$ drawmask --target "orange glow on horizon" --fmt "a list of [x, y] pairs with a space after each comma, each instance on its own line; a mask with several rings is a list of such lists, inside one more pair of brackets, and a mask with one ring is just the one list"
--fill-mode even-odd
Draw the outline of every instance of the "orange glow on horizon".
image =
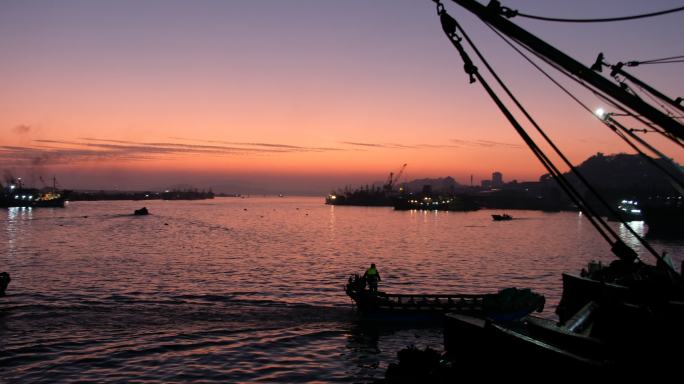
[[[144, 12], [132, 12], [126, 2], [105, 7], [89, 2], [67, 2], [59, 9], [21, 2], [0, 5], [0, 45], [6, 57], [0, 64], [4, 90], [0, 95], [0, 154], [5, 169], [16, 174], [73, 175], [73, 185], [107, 185], [103, 174], [116, 173], [124, 182], [143, 186], [153, 173], [182, 174], [205, 185], [238, 174], [257, 183], [271, 177], [296, 178], [299, 183], [322, 184], [314, 178], [330, 178], [326, 183], [378, 181], [407, 162], [404, 179], [452, 176], [462, 183], [490, 178], [493, 171], [502, 171], [506, 180], [537, 180], [545, 171], [477, 82], [469, 85], [459, 57], [444, 37], [432, 7], [407, 1], [393, 8], [362, 2], [345, 4], [321, 2], [300, 8], [275, 2], [268, 7], [274, 14], [264, 15], [263, 4], [247, 2], [208, 2], [201, 7], [182, 2], [171, 8], [143, 4]], [[496, 38], [478, 20], [464, 21], [491, 61], [540, 124], [575, 165], [596, 153], [633, 152], [594, 117], [577, 105]], [[624, 49], [624, 41], [641, 42], [643, 57], [654, 57], [681, 44], [669, 31], [678, 25], [671, 18], [648, 29], [623, 29], [618, 34], [605, 34], [602, 26], [590, 26], [568, 33], [540, 26], [538, 32], [579, 58], [594, 57], [604, 43], [612, 46], [615, 60], [635, 54]], [[664, 93], [676, 95], [684, 86], [682, 78], [670, 69], [659, 69], [651, 81], [664, 85]], [[682, 151], [651, 134], [647, 135], [677, 162], [684, 162]], [[610, 108], [588, 91], [573, 89], [589, 106]], [[355, 16], [353, 29], [343, 18], [332, 20], [327, 16], [336, 12]], [[29, 32], [19, 20], [38, 20]], [[402, 24], [402, 39], [391, 32]], [[550, 7], [546, 2], [538, 1], [536, 7]], [[536, 140], [540, 136], [527, 124]], [[281, 12], [288, 14], [288, 18], [275, 17]]]

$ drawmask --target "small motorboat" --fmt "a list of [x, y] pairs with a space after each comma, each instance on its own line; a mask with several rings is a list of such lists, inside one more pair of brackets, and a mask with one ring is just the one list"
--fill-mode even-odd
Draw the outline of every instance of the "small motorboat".
[[498, 215], [500, 214], [493, 214], [492, 217], [494, 221], [506, 221], [514, 219], [510, 215], [503, 213], [505, 214]]
[[149, 213], [146, 207], [143, 207], [143, 208], [135, 210], [134, 213], [134, 215], [148, 215]]

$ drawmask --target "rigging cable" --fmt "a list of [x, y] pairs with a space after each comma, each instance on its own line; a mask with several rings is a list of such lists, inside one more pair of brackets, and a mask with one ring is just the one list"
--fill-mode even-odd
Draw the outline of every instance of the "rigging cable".
[[[603, 62], [603, 53], [600, 52], [595, 62], [590, 69], [598, 72], [602, 72], [602, 66], [609, 66], [611, 69], [610, 75], [624, 86], [625, 80], [629, 81], [642, 88], [649, 93], [666, 102], [679, 110], [684, 111], [684, 106], [681, 105], [682, 98], [680, 97], [673, 99], [662, 93], [636, 77], [622, 69], [625, 65], [629, 66], [631, 65], [620, 62], [614, 65]], [[637, 64], [632, 63], [632, 66], [636, 66]], [[624, 80], [619, 80], [621, 76]]]
[[632, 20], [645, 18], [663, 15], [676, 12], [683, 11], [684, 7], [679, 7], [666, 10], [649, 13], [618, 17], [606, 18], [583, 19], [563, 18], [548, 17], [521, 13], [506, 7], [502, 7], [503, 15], [509, 18], [516, 16], [544, 21], [576, 23], [588, 23], [611, 22]]
[[[621, 259], [637, 259], [638, 255], [622, 241], [610, 226], [601, 219], [585, 201], [529, 136], [481, 75], [470, 59], [460, 43], [462, 39], [455, 33], [457, 28], [462, 32], [485, 65], [516, 104], [526, 116], [548, 140], [541, 129], [510, 92], [467, 36], [464, 31], [453, 18], [445, 10], [441, 2], [436, 1], [443, 29], [451, 42], [456, 47], [465, 63], [464, 68], [471, 78], [469, 82], [479, 81], [496, 104], [533, 152], [563, 189], [579, 207], [583, 207], [590, 221], [599, 232], [612, 246], [611, 250]], [[624, 220], [620, 219], [627, 228], [657, 260], [662, 261], [662, 257], [651, 247], [649, 243], [636, 233]], [[604, 204], [609, 211], [614, 212], [601, 196], [597, 194], [598, 199]], [[611, 241], [603, 229], [610, 233], [616, 241]], [[587, 182], [586, 187], [593, 189]], [[549, 141], [552, 146], [556, 149], [553, 143]], [[582, 175], [575, 173], [579, 178]], [[591, 214], [597, 217], [592, 219]], [[565, 156], [560, 153], [561, 158]], [[604, 225], [602, 229], [599, 224]]]
[[643, 60], [635, 61], [637, 60], [625, 62], [625, 65], [629, 67], [634, 67], [639, 65], [648, 64], [674, 63], [682, 62], [684, 58], [684, 54], [679, 56], [675, 56], [657, 59]]
[[589, 85], [565, 69], [529, 48], [528, 46], [513, 38], [518, 44], [541, 60], [557, 70], [593, 93], [598, 97], [604, 100], [641, 123], [651, 128], [676, 144], [684, 148], [684, 143], [677, 137], [654, 124], [629, 111], [622, 106], [614, 98], [595, 88]]
[[[628, 230], [656, 259], [662, 261], [660, 255], [651, 246], [648, 242], [635, 232], [628, 223], [615, 213], [613, 209], [559, 150], [550, 140], [532, 118], [528, 116], [522, 107], [518, 106], [547, 141], [572, 171], [594, 195]], [[493, 31], [515, 50], [540, 71], [555, 84], [568, 94], [586, 110], [590, 112], [593, 116], [597, 116], [592, 111], [577, 98], [573, 95], [514, 46], [495, 29], [486, 23]], [[503, 85], [469, 38], [463, 29], [458, 26], [461, 32], [468, 41], [480, 58], [507, 93], [510, 91]], [[634, 147], [637, 151], [648, 159], [669, 178], [670, 178], [678, 185], [682, 185], [678, 178], [672, 175], [666, 170], [658, 165], [654, 160], [638, 149]], [[610, 128], [626, 141], [630, 146], [634, 145], [627, 138], [620, 134], [611, 126], [604, 122]], [[639, 141], [643, 141], [634, 134], [611, 119], [617, 125], [630, 135], [634, 136]], [[656, 153], [666, 159], [661, 153], [653, 149]], [[518, 104], [514, 97], [509, 93], [514, 102]], [[601, 220], [602, 225], [608, 225]], [[647, 148], [652, 148], [649, 144]], [[581, 83], [578, 79], [574, 79]], [[522, 44], [523, 48], [526, 45]]]
[[[533, 54], [546, 63], [584, 87], [601, 97], [608, 100], [614, 105], [621, 104], [624, 102], [612, 95], [608, 95], [601, 88], [594, 85], [588, 85], [582, 81], [581, 73], [583, 69], [576, 69], [577, 73], [569, 70], [546, 57], [515, 37], [511, 38], [529, 52]], [[655, 124], [661, 126], [663, 130], [662, 135], [681, 146], [684, 146], [676, 134], [672, 133], [665, 125], [670, 126], [662, 120], [657, 121], [653, 120]], [[673, 119], [654, 107], [642, 101], [641, 102], [661, 114], [663, 118], [667, 118], [674, 123], [679, 123]], [[500, 10], [497, 0], [491, 0], [491, 4], [486, 7], [495, 10]], [[656, 130], [654, 125], [639, 118], [634, 117], [640, 122]], [[622, 107], [616, 107], [626, 113], [630, 113]], [[491, 26], [491, 23], [483, 18], [482, 21]], [[630, 93], [626, 92], [630, 96], [639, 99]], [[603, 56], [599, 54], [599, 59]], [[579, 62], [577, 65], [581, 65]]]
[[636, 85], [638, 90], [651, 100], [654, 104], [659, 106], [667, 115], [673, 118], [675, 118], [675, 111], [674, 111], [669, 107], [663, 103], [658, 100], [655, 96], [645, 90], [640, 86], [638, 84], [634, 84]]
[[[585, 212], [589, 220], [599, 233], [608, 243], [612, 245], [614, 250], [619, 248], [619, 252], [627, 258], [633, 259], [638, 257], [634, 251], [623, 243], [612, 229], [600, 221], [597, 220], [598, 216], [586, 203], [577, 192], [562, 175], [561, 173], [536, 144], [522, 127], [481, 75], [460, 43], [461, 38], [456, 35], [457, 22], [444, 9], [442, 4], [438, 3], [437, 7], [443, 29], [447, 36], [454, 46], [459, 52], [464, 62], [464, 68], [470, 77], [471, 84], [477, 78], [486, 91], [531, 150], [538, 159], [560, 186], [568, 195], [573, 202]], [[614, 237], [611, 239], [606, 232], [608, 232]]]
[[[579, 194], [574, 196], [569, 192], [575, 190], [530, 137], [484, 79], [470, 59], [460, 43], [461, 39], [456, 33], [457, 22], [447, 13], [439, 0], [433, 0], [437, 5], [437, 10], [441, 20], [443, 29], [447, 36], [458, 51], [465, 63], [464, 68], [469, 75], [471, 83], [478, 79], [490, 96], [533, 152], [566, 192], [573, 201], [579, 200], [584, 201]], [[603, 220], [599, 218], [599, 223], [603, 224], [616, 239], [615, 243], [611, 243], [613, 252], [621, 259], [632, 259], [639, 258], [635, 251], [627, 246]], [[656, 252], [644, 239], [634, 232], [632, 228], [627, 225], [625, 226], [638, 238], [643, 245], [658, 261], [663, 262], [663, 257]], [[480, 57], [492, 74], [501, 84], [505, 88], [501, 81], [482, 56]], [[592, 220], [592, 223], [601, 234], [610, 242], [606, 235], [597, 223]], [[516, 102], [519, 107], [533, 123], [534, 122], [520, 105]], [[673, 273], [677, 274], [673, 267], [665, 263]], [[589, 213], [592, 207], [584, 204]], [[516, 99], [508, 91], [511, 98]], [[477, 50], [474, 44], [473, 49]], [[461, 31], [465, 32], [458, 26]]]
[[[620, 217], [610, 205], [574, 166], [553, 142], [544, 131], [529, 114], [496, 73], [457, 21], [453, 20], [455, 27], [458, 28], [463, 36], [492, 75], [502, 88], [525, 116], [554, 150], [558, 156], [562, 159], [572, 172], [592, 193], [604, 207], [624, 225], [632, 235], [634, 235], [647, 250], [658, 260], [660, 259], [659, 254], [651, 247], [649, 243], [636, 233], [627, 222]], [[616, 233], [614, 233], [612, 228], [599, 217], [598, 222], [620, 242], [623, 242]], [[589, 205], [585, 203], [586, 206], [598, 217], [598, 216]], [[567, 183], [563, 174], [558, 176]]]
[[[648, 62], [644, 63], [644, 62], [638, 64], [644, 65], [647, 64], [662, 64], [679, 63], [683, 63], [684, 61], [684, 59], [680, 59], [680, 60], [661, 61], [655, 62]], [[636, 65], [632, 65], [630, 66], [634, 66]]]
[[650, 128], [654, 132], [658, 133], [662, 135], [680, 147], [684, 148], [684, 142], [678, 138], [665, 131], [661, 130], [659, 127], [644, 119], [639, 115], [634, 114], [630, 112], [617, 103], [605, 96], [592, 90], [591, 88], [587, 87], [587, 89], [591, 90], [597, 97], [605, 101], [611, 105], [615, 108], [623, 112], [625, 116], [631, 117], [640, 123]]
[[[639, 137], [630, 130], [611, 118], [610, 115], [605, 118], [598, 118], [638, 153], [644, 157], [670, 179], [670, 181], [679, 186], [678, 191], [683, 194], [684, 184], [678, 177], [674, 175], [635, 145], [629, 138], [630, 137], [638, 142], [671, 165], [671, 160], [644, 140]], [[595, 113], [573, 94], [522, 52], [504, 36], [488, 24], [486, 25], [505, 42], [559, 88], [584, 109], [592, 115], [596, 117]], [[586, 186], [591, 188], [593, 194], [601, 199], [600, 195], [590, 185], [575, 168], [550, 141], [543, 132], [539, 131], [544, 137], [577, 176], [584, 181]], [[477, 49], [473, 45], [466, 33], [459, 27], [461, 32], [471, 45], [477, 54], [480, 55]], [[537, 127], [536, 123], [532, 120], [532, 124]], [[616, 131], [620, 129], [623, 133]]]

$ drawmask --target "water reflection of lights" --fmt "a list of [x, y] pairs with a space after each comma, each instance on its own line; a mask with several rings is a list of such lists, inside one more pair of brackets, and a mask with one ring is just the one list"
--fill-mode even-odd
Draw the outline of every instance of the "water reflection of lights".
[[8, 254], [13, 254], [16, 250], [17, 240], [20, 235], [20, 221], [25, 220], [29, 220], [32, 218], [33, 208], [29, 207], [9, 207], [7, 210], [8, 212], [6, 229], [8, 240]]
[[32, 207], [11, 207], [9, 208], [8, 209], [8, 220], [10, 221], [14, 221], [18, 219], [19, 218], [30, 218], [32, 217], [33, 209]]
[[[639, 247], [642, 245], [636, 238], [629, 230], [626, 225], [621, 223], [618, 228], [619, 233], [619, 237], [628, 245], [634, 247]], [[646, 229], [643, 221], [630, 221], [629, 225], [635, 233], [639, 236], [643, 238], [646, 233]]]
[[334, 205], [330, 205], [330, 213], [329, 228], [331, 232], [335, 232], [335, 207]]

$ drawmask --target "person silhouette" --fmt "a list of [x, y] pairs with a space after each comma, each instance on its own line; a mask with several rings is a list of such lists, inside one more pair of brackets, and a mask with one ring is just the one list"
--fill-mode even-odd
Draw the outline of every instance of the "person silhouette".
[[369, 292], [373, 293], [377, 293], [378, 282], [381, 281], [380, 275], [374, 263], [369, 267], [364, 274], [365, 279], [366, 278], [369, 288]]

